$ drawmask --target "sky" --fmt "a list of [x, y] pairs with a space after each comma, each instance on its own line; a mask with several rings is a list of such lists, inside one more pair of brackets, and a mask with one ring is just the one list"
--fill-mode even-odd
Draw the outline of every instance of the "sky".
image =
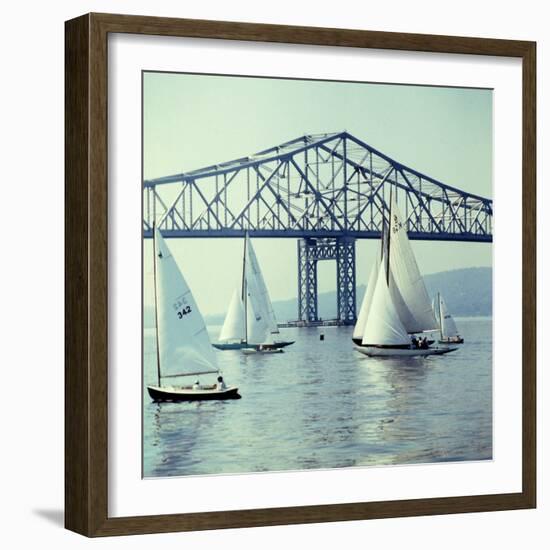
[[[403, 164], [452, 186], [487, 197], [492, 197], [492, 147], [493, 110], [491, 90], [340, 82], [312, 81], [209, 75], [144, 73], [143, 90], [143, 170], [145, 179], [180, 173], [248, 155], [305, 134], [346, 131]], [[242, 258], [242, 241], [234, 239], [169, 239], [168, 243], [194, 294], [203, 314], [223, 313], [239, 280]], [[273, 301], [297, 297], [297, 247], [295, 239], [254, 239], [254, 246]], [[492, 265], [492, 245], [483, 243], [412, 242], [421, 272], [426, 274], [460, 268]], [[377, 246], [374, 240], [361, 240], [356, 243], [357, 285], [366, 284]], [[152, 304], [152, 249], [150, 240], [144, 243], [144, 304]], [[335, 290], [336, 262], [319, 262], [319, 292]]]

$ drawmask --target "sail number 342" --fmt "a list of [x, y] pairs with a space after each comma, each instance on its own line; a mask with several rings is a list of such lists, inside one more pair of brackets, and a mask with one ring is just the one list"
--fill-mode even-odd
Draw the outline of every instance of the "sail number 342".
[[190, 306], [187, 306], [182, 309], [178, 311], [177, 310], [178, 319], [182, 319], [185, 315], [189, 314], [193, 310], [191, 310]]

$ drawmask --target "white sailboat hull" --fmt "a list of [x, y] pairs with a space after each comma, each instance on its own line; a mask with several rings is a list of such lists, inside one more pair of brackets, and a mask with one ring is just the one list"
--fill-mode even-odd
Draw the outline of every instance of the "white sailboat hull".
[[242, 349], [242, 353], [245, 354], [268, 354], [283, 353], [284, 351], [283, 349], [279, 348], [271, 349], [267, 349], [261, 350], [257, 348], [244, 348], [246, 349]]
[[456, 350], [459, 348], [453, 347], [429, 348], [425, 349], [411, 348], [397, 348], [383, 347], [366, 346], [362, 347], [355, 347], [354, 349], [359, 352], [370, 357], [410, 357], [419, 356], [442, 355]]
[[453, 337], [444, 338], [440, 338], [439, 341], [441, 343], [450, 344], [448, 343], [455, 344], [463, 344], [465, 339], [459, 336], [451, 336]]

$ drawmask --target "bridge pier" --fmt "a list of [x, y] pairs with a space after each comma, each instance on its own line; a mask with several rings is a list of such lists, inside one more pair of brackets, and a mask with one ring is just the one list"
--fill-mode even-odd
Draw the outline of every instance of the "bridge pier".
[[306, 238], [298, 240], [298, 316], [301, 321], [310, 322], [315, 322], [319, 320], [318, 311], [317, 262], [325, 260], [335, 260], [337, 264], [337, 311], [338, 321], [343, 324], [354, 324], [356, 320], [356, 291], [355, 268], [355, 239], [350, 237], [340, 237], [336, 238]]

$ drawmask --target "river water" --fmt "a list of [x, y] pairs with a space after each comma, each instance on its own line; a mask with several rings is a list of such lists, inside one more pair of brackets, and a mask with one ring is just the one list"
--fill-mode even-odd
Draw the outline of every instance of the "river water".
[[[490, 318], [457, 318], [457, 324], [466, 342], [458, 351], [446, 355], [423, 358], [369, 358], [354, 351], [351, 342], [352, 327], [281, 329], [283, 339], [297, 341], [282, 354], [246, 356], [239, 351], [217, 351], [219, 363], [227, 384], [239, 386], [242, 400], [184, 403], [153, 403], [146, 392], [146, 384], [156, 384], [156, 361], [154, 331], [146, 330], [144, 340], [143, 443], [143, 472], [145, 477], [217, 474], [314, 469], [492, 459], [492, 323]], [[214, 342], [221, 327], [208, 327]], [[326, 336], [323, 342], [318, 338], [321, 332]], [[206, 375], [200, 382], [210, 382]]]

